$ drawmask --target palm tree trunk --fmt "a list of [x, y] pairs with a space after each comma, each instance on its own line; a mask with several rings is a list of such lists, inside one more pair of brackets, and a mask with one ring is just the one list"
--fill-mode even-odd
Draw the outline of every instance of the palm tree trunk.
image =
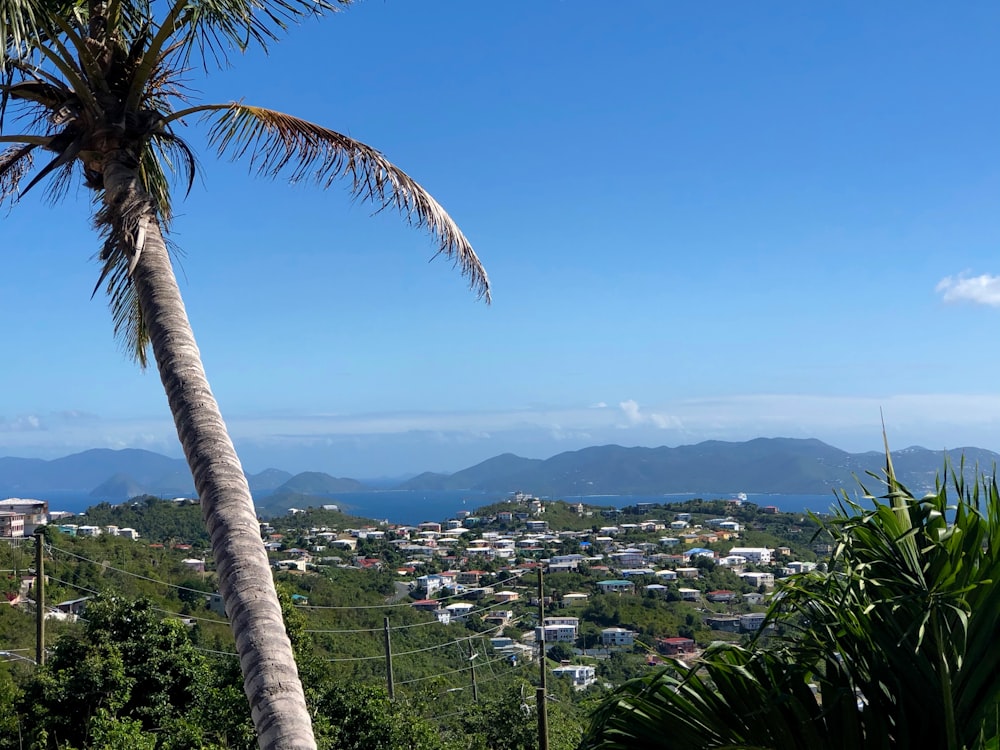
[[104, 200], [108, 207], [145, 204], [146, 239], [132, 277], [154, 354], [180, 440], [195, 483], [218, 571], [220, 591], [235, 639], [260, 750], [282, 750], [316, 748], [311, 722], [291, 645], [288, 638], [248, 484], [206, 376], [155, 212], [134, 171], [124, 159], [113, 157], [105, 161]]

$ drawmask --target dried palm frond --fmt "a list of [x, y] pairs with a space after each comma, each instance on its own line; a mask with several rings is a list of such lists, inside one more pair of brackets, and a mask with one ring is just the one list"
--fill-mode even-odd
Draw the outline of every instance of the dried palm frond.
[[31, 143], [26, 145], [12, 147], [0, 152], [0, 203], [17, 196], [20, 181], [31, 167], [33, 160], [32, 150], [37, 147]]
[[472, 289], [488, 302], [490, 298], [489, 281], [486, 272], [471, 245], [452, 218], [426, 190], [378, 151], [346, 135], [277, 111], [236, 103], [223, 105], [204, 105], [174, 115], [178, 117], [204, 110], [212, 123], [209, 138], [221, 156], [227, 154], [234, 159], [250, 156], [251, 166], [261, 175], [272, 178], [285, 173], [293, 182], [308, 179], [327, 189], [337, 178], [348, 177], [354, 197], [377, 204], [379, 211], [389, 208], [397, 210], [414, 226], [427, 228], [438, 241], [438, 253], [449, 257], [468, 279]]

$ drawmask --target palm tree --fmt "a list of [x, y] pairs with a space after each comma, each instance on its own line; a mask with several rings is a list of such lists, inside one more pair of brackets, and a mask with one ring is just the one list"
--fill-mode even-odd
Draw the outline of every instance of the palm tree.
[[438, 252], [451, 258], [469, 280], [471, 288], [488, 301], [488, 278], [467, 239], [438, 203], [413, 180], [371, 147], [336, 132], [276, 111], [239, 102], [193, 105], [185, 79], [192, 70], [227, 64], [230, 54], [275, 41], [288, 24], [303, 17], [336, 12], [347, 0], [0, 0], [0, 145], [0, 200], [14, 200], [44, 181], [53, 201], [62, 198], [71, 182], [79, 177], [95, 198], [94, 222], [101, 236], [99, 287], [109, 294], [115, 332], [142, 366], [151, 347], [201, 503], [219, 572], [220, 590], [232, 625], [260, 746], [268, 748], [315, 748], [307, 707], [282, 619], [247, 482], [206, 377], [173, 272], [166, 242], [172, 216], [171, 197], [176, 180], [190, 189], [196, 170], [195, 154], [174, 132], [178, 122], [202, 122], [219, 154], [248, 160], [261, 175], [313, 180], [325, 188], [336, 178], [347, 177], [355, 196], [398, 210], [414, 225], [426, 227], [437, 238]]
[[627, 684], [596, 712], [585, 748], [589, 750], [624, 750], [628, 748], [890, 748], [931, 747], [948, 749], [997, 747], [1000, 706], [1000, 652], [994, 643], [1000, 608], [1000, 496], [995, 477], [965, 482], [963, 466], [952, 474], [953, 500], [945, 484], [919, 500], [897, 481], [887, 452], [886, 493], [877, 499], [865, 490], [865, 504], [843, 497], [833, 519], [822, 525], [833, 537], [835, 550], [828, 569], [793, 577], [778, 590], [768, 618], [783, 633], [777, 638], [759, 638], [747, 647], [724, 646], [709, 650], [701, 663], [687, 666], [677, 662], [667, 671]]

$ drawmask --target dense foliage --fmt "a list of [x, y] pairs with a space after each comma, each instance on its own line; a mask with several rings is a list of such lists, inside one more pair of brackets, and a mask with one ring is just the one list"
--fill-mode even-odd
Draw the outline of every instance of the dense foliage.
[[995, 647], [995, 628], [1000, 616], [1000, 493], [993, 477], [966, 485], [962, 471], [954, 472], [952, 497], [945, 485], [919, 500], [897, 481], [888, 462], [885, 494], [862, 505], [844, 497], [836, 514], [823, 525], [836, 544], [830, 567], [793, 577], [782, 587], [769, 616], [782, 635], [747, 646], [720, 646], [706, 653], [698, 665], [688, 667], [679, 663], [656, 674], [625, 684], [598, 712], [585, 746], [593, 750], [623, 750], [627, 748], [817, 748], [884, 747], [986, 748], [998, 746], [997, 716], [1000, 711], [1000, 654]]

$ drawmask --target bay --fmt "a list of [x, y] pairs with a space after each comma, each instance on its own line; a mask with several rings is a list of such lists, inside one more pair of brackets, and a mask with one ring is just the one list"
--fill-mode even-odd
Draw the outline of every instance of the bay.
[[[314, 508], [326, 504], [336, 504], [344, 513], [400, 524], [414, 525], [426, 521], [441, 521], [456, 517], [462, 510], [473, 514], [478, 508], [504, 499], [508, 494], [470, 491], [436, 491], [380, 490], [337, 494], [336, 496], [311, 498]], [[736, 498], [737, 492], [729, 493], [680, 493], [656, 495], [606, 495], [564, 496], [557, 498], [542, 497], [543, 500], [559, 499], [574, 503], [580, 502], [591, 506], [621, 508], [638, 503], [680, 502], [696, 498], [708, 500]], [[747, 501], [763, 506], [773, 505], [782, 512], [807, 512], [826, 513], [836, 502], [832, 493], [819, 495], [803, 494], [769, 494], [747, 493]], [[39, 495], [28, 495], [49, 502], [50, 510], [80, 513], [100, 501], [88, 495], [70, 492], [49, 492]]]

